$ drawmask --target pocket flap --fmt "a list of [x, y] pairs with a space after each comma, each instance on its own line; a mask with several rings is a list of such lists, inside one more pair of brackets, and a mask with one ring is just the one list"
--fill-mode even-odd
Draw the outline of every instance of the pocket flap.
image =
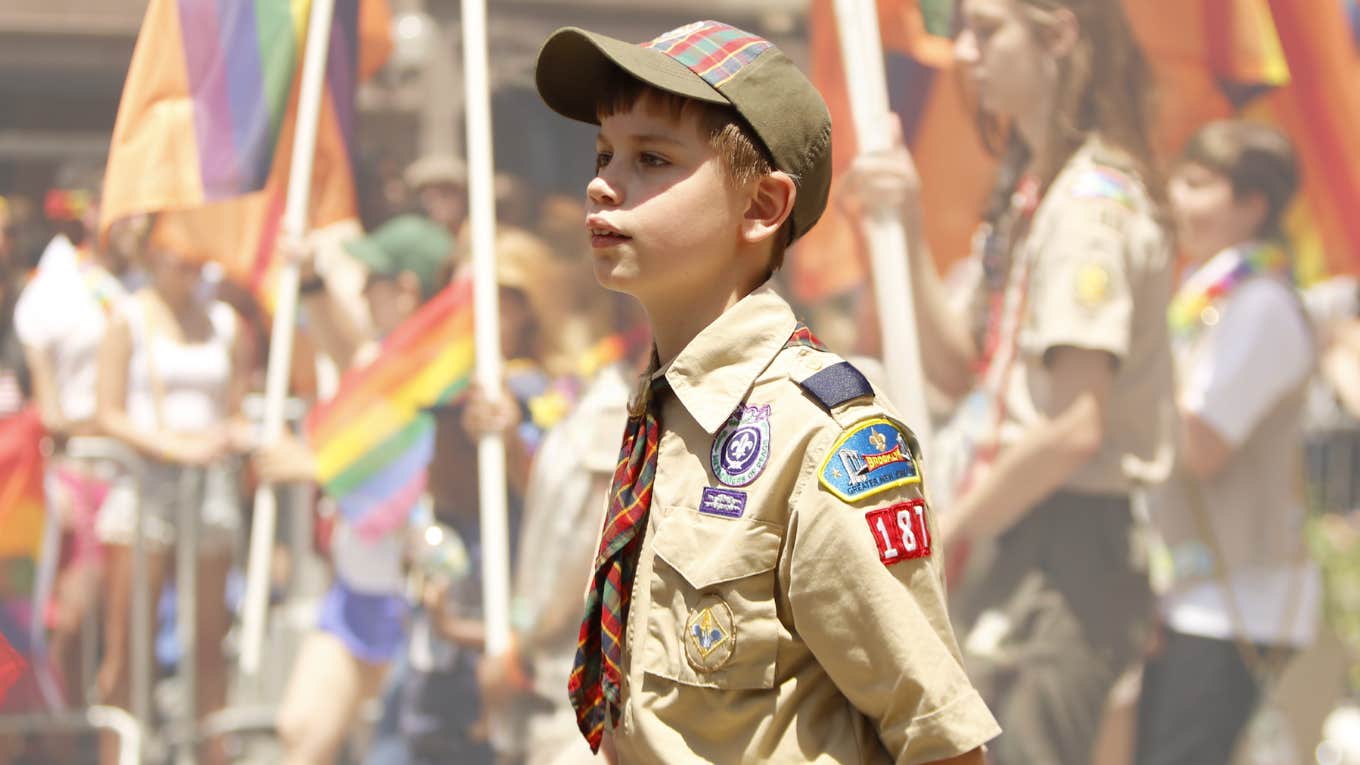
[[674, 569], [696, 590], [770, 571], [776, 566], [782, 535], [776, 527], [756, 521], [710, 517], [686, 508], [672, 507], [666, 509], [656, 530], [655, 553]]

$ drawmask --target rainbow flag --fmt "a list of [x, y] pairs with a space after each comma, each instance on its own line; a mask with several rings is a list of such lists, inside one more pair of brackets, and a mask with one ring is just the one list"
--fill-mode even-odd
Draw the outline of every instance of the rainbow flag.
[[0, 421], [0, 710], [8, 690], [26, 673], [26, 664], [20, 652], [32, 650], [27, 641], [34, 620], [42, 612], [32, 601], [46, 523], [46, 505], [44, 491], [44, 461], [41, 444], [45, 432], [35, 405]]
[[[101, 231], [116, 219], [140, 212], [167, 212], [158, 225], [162, 242], [189, 257], [220, 262], [233, 279], [257, 287], [266, 277], [291, 157], [299, 75], [310, 6], [310, 0], [151, 0], [135, 47], [114, 130], [104, 186]], [[311, 204], [311, 222], [318, 227], [356, 216], [353, 174], [355, 112], [354, 99], [357, 83], [380, 68], [391, 49], [387, 0], [336, 0], [327, 58], [326, 83], [318, 132]]]
[[376, 535], [402, 524], [426, 487], [426, 469], [434, 453], [434, 420], [428, 409], [451, 402], [467, 389], [474, 364], [472, 282], [464, 279], [450, 285], [412, 316], [385, 341], [377, 359], [344, 375], [336, 396], [310, 413], [305, 427], [318, 459], [318, 480], [361, 534]]
[[[996, 165], [977, 137], [972, 114], [956, 81], [952, 51], [952, 0], [878, 0], [878, 10], [891, 108], [901, 119], [904, 140], [911, 149], [927, 193], [923, 197], [925, 234], [937, 263], [943, 266], [967, 254], [970, 240], [986, 203]], [[868, 251], [857, 223], [837, 201], [838, 187], [833, 183], [832, 198], [820, 223], [790, 252], [789, 265], [792, 289], [797, 299], [813, 302], [854, 289], [869, 279]], [[833, 146], [833, 172], [838, 176], [850, 166], [857, 149], [832, 0], [813, 0], [809, 14], [812, 80], [827, 103], [835, 130]]]
[[32, 578], [41, 549], [46, 518], [44, 487], [44, 459], [41, 449], [41, 441], [45, 432], [35, 406], [31, 406], [16, 414], [0, 420], [0, 530], [0, 576], [0, 599], [27, 598], [31, 594]]

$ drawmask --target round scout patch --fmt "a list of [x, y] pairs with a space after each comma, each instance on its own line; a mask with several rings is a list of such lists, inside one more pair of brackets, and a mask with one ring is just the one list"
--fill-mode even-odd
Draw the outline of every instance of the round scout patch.
[[733, 612], [728, 604], [716, 596], [709, 595], [702, 599], [686, 620], [684, 640], [686, 658], [693, 668], [700, 673], [708, 673], [720, 669], [730, 661], [735, 651], [736, 636]]
[[759, 407], [739, 406], [716, 435], [711, 449], [711, 467], [716, 478], [725, 485], [738, 487], [749, 485], [759, 476], [768, 461], [770, 446], [770, 405]]

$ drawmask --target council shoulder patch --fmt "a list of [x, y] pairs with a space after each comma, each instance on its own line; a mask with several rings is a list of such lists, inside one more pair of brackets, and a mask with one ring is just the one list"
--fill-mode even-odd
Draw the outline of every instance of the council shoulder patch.
[[910, 440], [900, 425], [886, 418], [878, 417], [859, 422], [847, 429], [836, 441], [824, 459], [819, 469], [819, 484], [844, 502], [855, 502], [901, 486], [918, 483], [921, 479], [909, 445]]

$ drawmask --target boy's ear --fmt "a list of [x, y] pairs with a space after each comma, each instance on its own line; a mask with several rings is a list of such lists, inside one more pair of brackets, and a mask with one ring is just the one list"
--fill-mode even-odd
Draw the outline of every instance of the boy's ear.
[[781, 171], [774, 171], [755, 180], [744, 218], [742, 228], [743, 240], [750, 245], [761, 242], [778, 232], [793, 210], [797, 192], [796, 182], [789, 175]]

